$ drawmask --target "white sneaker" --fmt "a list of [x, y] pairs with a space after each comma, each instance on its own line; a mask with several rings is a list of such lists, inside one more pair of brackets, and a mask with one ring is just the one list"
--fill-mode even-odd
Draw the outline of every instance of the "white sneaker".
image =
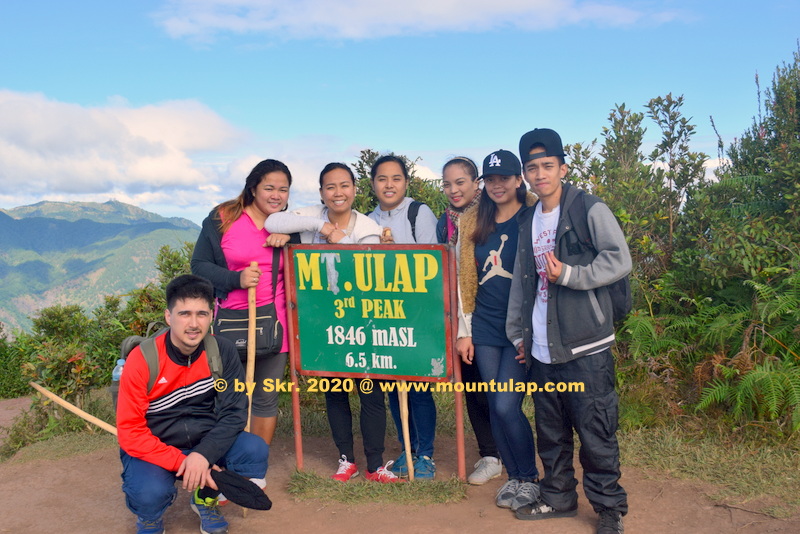
[[467, 480], [470, 485], [482, 485], [491, 480], [500, 476], [502, 472], [502, 464], [500, 459], [490, 456], [483, 457], [474, 465], [475, 469], [469, 476]]

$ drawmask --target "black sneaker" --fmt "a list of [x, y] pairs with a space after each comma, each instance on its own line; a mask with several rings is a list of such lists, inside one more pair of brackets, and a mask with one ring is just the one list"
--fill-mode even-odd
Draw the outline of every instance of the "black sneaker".
[[604, 510], [599, 513], [599, 520], [596, 534], [623, 534], [624, 528], [620, 512], [612, 510]]
[[548, 505], [541, 500], [532, 504], [524, 506], [515, 511], [516, 518], [522, 520], [536, 520], [554, 518], [558, 518], [573, 517], [577, 515], [577, 504], [572, 508], [565, 510], [558, 510]]

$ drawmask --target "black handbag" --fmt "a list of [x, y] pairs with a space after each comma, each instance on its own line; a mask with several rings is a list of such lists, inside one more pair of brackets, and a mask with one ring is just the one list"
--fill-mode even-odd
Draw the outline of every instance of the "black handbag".
[[[256, 308], [256, 321], [255, 354], [257, 358], [279, 353], [283, 344], [283, 326], [278, 319], [275, 300], [281, 249], [274, 248], [272, 268], [272, 279], [273, 301], [269, 303]], [[213, 327], [214, 335], [226, 338], [234, 343], [242, 360], [245, 361], [247, 357], [247, 349], [249, 314], [248, 308], [239, 310], [218, 307], [217, 313]]]

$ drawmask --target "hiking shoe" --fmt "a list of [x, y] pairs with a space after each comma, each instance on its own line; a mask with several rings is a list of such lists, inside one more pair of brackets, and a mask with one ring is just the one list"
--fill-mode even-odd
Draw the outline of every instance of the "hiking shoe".
[[436, 467], [433, 459], [427, 456], [421, 456], [414, 459], [414, 473], [415, 479], [432, 479], [435, 477]]
[[521, 481], [517, 479], [510, 479], [499, 488], [496, 494], [496, 506], [503, 508], [511, 508], [512, 503], [521, 483]]
[[202, 499], [198, 497], [199, 487], [194, 493], [192, 497], [190, 507], [200, 518], [201, 523], [200, 528], [202, 534], [223, 534], [228, 532], [228, 523], [219, 511], [217, 504], [218, 498], [210, 498]]
[[395, 461], [391, 463], [387, 463], [387, 466], [391, 466], [391, 472], [400, 477], [408, 477], [408, 466], [405, 452], [403, 452]]
[[475, 470], [470, 474], [467, 480], [470, 485], [482, 485], [491, 480], [500, 476], [502, 472], [502, 464], [499, 458], [489, 456], [480, 458], [474, 465]]
[[577, 504], [572, 508], [565, 510], [557, 510], [540, 500], [532, 504], [524, 506], [515, 511], [516, 518], [522, 520], [534, 520], [554, 518], [573, 517], [577, 515]]
[[365, 479], [371, 481], [382, 483], [401, 483], [406, 481], [393, 474], [395, 473], [391, 469], [393, 461], [389, 461], [384, 468], [384, 466], [379, 467], [376, 472], [371, 472], [367, 471], [365, 475]]
[[606, 509], [600, 512], [598, 525], [596, 533], [599, 534], [621, 534], [624, 532], [624, 528], [620, 512]]
[[527, 505], [532, 505], [540, 500], [540, 491], [538, 483], [532, 482], [522, 482], [519, 487], [513, 499], [510, 507], [512, 511], [516, 512], [519, 509]]
[[137, 530], [137, 534], [163, 534], [165, 531], [163, 524], [163, 520], [160, 518], [156, 520], [152, 520], [148, 521], [137, 517], [137, 521], [136, 526]]
[[359, 474], [358, 470], [355, 464], [348, 461], [345, 455], [342, 455], [338, 461], [339, 465], [337, 472], [331, 476], [332, 479], [343, 482], [346, 482], [352, 478], [358, 476]]

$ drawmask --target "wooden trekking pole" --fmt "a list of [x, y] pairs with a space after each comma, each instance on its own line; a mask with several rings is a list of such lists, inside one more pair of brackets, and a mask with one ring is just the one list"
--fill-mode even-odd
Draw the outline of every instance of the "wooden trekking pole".
[[36, 383], [32, 381], [28, 384], [49, 399], [71, 412], [77, 415], [87, 421], [116, 436], [117, 435], [117, 431], [115, 427], [89, 414], [76, 406], [65, 400]]
[[398, 399], [400, 411], [402, 432], [409, 478], [410, 482], [414, 480], [414, 470], [410, 439], [409, 424], [408, 395], [407, 382], [401, 379], [398, 383]]
[[[248, 287], [248, 328], [247, 351], [247, 358], [245, 372], [245, 381], [247, 389], [254, 382], [256, 333], [256, 287]], [[247, 424], [244, 430], [250, 432], [251, 421], [252, 399], [252, 393], [248, 398]], [[258, 267], [258, 263], [254, 261], [249, 265], [252, 267]]]
[[[256, 287], [248, 287], [248, 328], [247, 351], [247, 358], [245, 370], [245, 383], [247, 388], [254, 383], [255, 361], [256, 329]], [[250, 431], [253, 394], [251, 393], [248, 397], [247, 421], [245, 429], [246, 433]], [[242, 514], [245, 519], [247, 516], [247, 509], [242, 507]], [[254, 261], [249, 265], [252, 267], [258, 267], [258, 263]]]

